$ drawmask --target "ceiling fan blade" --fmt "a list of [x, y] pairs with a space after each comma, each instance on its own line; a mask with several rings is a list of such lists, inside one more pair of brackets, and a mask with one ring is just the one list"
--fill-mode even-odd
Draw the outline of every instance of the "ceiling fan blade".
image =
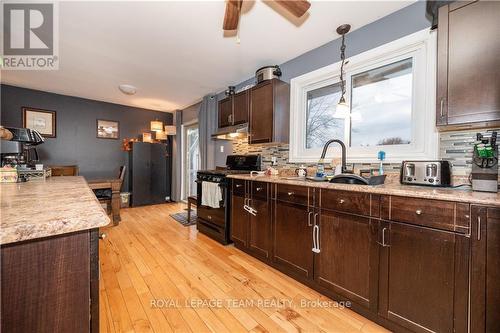
[[238, 26], [239, 18], [241, 9], [242, 1], [243, 0], [227, 0], [226, 5], [225, 16], [224, 14], [223, 30], [236, 30]]
[[304, 15], [310, 7], [311, 5], [308, 1], [304, 0], [274, 0], [274, 2], [281, 6], [291, 13], [292, 14], [297, 17], [300, 17]]

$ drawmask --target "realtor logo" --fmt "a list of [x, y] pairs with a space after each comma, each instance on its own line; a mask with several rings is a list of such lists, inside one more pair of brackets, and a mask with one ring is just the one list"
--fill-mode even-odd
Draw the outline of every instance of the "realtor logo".
[[3, 29], [2, 34], [3, 38], [2, 63], [2, 69], [21, 70], [49, 70], [58, 69], [58, 56], [56, 51], [58, 50], [56, 4], [52, 3], [3, 3]]

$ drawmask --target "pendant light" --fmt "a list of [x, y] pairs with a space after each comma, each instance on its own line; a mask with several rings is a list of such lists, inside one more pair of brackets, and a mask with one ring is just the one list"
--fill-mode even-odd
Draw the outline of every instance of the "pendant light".
[[150, 130], [156, 132], [163, 131], [163, 122], [157, 119], [156, 119], [150, 122]]
[[343, 24], [336, 29], [337, 33], [342, 36], [342, 42], [340, 50], [341, 52], [341, 61], [340, 76], [341, 92], [341, 96], [335, 110], [335, 116], [343, 118], [349, 116], [350, 112], [350, 108], [345, 99], [345, 92], [346, 88], [345, 87], [344, 76], [345, 54], [346, 45], [345, 44], [345, 36], [350, 30], [351, 26], [348, 24]]

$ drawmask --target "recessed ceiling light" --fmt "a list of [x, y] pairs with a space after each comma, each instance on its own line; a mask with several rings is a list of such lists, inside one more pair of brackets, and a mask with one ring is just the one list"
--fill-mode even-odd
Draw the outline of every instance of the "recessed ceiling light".
[[137, 92], [137, 88], [135, 86], [127, 84], [122, 84], [118, 86], [119, 90], [123, 93], [127, 95], [133, 95]]

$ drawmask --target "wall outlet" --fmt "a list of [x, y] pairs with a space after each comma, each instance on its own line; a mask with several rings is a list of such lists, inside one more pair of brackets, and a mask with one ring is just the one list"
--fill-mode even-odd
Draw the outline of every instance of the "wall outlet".
[[224, 151], [224, 147], [222, 144], [220, 147], [220, 152], [223, 153]]
[[272, 166], [276, 166], [277, 164], [277, 157], [273, 156], [271, 159], [271, 164]]

